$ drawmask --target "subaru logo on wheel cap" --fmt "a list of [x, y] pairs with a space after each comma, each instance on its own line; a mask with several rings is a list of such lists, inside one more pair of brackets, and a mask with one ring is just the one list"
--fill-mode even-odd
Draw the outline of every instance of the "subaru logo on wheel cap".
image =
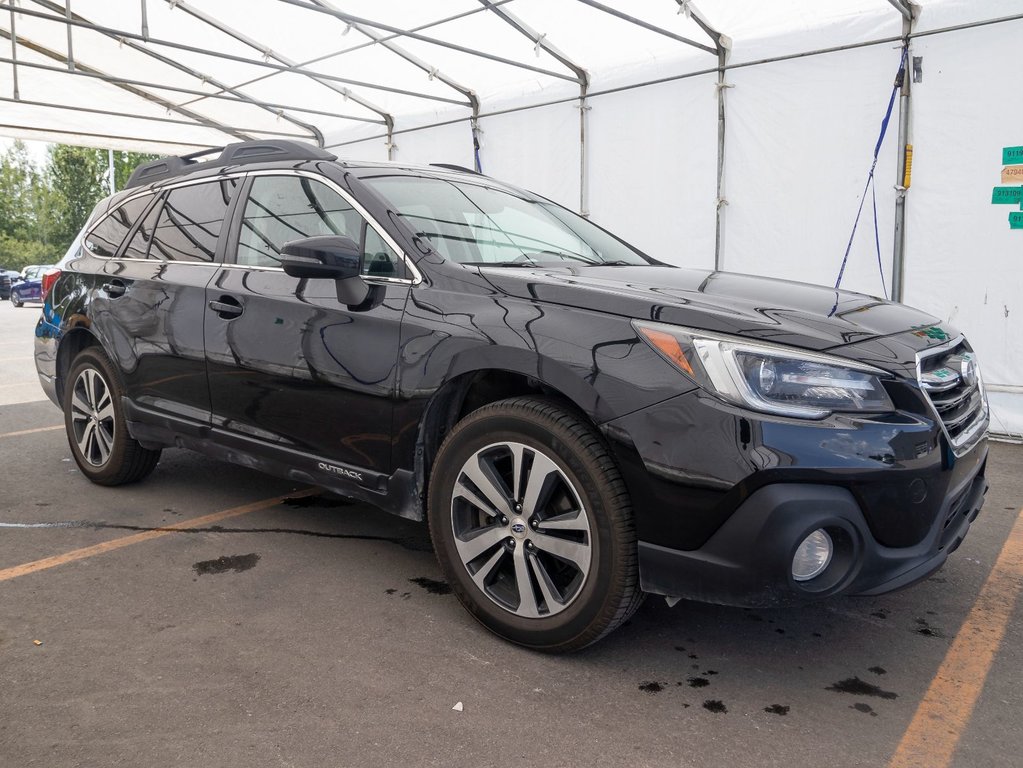
[[518, 534], [522, 534], [525, 532], [526, 528], [525, 524], [521, 522], [515, 522], [511, 527], [513, 533]]

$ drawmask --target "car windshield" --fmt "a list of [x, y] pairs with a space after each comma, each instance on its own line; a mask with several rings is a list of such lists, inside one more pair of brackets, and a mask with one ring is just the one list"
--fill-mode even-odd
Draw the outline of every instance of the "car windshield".
[[550, 202], [524, 196], [477, 179], [453, 181], [434, 177], [393, 176], [363, 178], [364, 182], [382, 196], [408, 225], [447, 259], [461, 264], [487, 266], [588, 265], [647, 265], [652, 261], [640, 252], [580, 216]]

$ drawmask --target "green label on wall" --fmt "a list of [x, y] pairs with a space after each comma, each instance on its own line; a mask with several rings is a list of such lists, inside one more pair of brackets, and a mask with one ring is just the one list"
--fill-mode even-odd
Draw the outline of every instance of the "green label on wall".
[[1023, 230], [1023, 212], [1011, 212], [1009, 215], [1009, 219], [1010, 229], [1018, 229]]
[[1023, 163], [1023, 147], [1018, 146], [1016, 147], [1003, 147], [1002, 164], [1007, 165], [1019, 163]]
[[992, 204], [1019, 204], [1023, 203], [1023, 187], [994, 187], [992, 195]]

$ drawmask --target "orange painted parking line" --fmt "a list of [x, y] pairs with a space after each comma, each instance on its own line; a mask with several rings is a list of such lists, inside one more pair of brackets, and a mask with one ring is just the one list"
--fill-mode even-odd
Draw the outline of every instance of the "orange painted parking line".
[[64, 425], [57, 425], [55, 426], [43, 427], [0, 434], [0, 439], [4, 438], [15, 437], [32, 434], [50, 431], [60, 430], [64, 430]]
[[285, 499], [311, 495], [320, 491], [316, 487], [305, 490], [255, 502], [155, 529], [118, 538], [113, 540], [24, 564], [0, 570], [0, 581], [5, 581], [79, 560], [98, 555], [184, 530], [200, 527], [227, 519], [278, 505]]
[[969, 721], [1004, 635], [1016, 601], [1023, 586], [1023, 510], [1021, 510], [995, 564], [970, 612], [955, 638], [889, 764], [889, 768], [947, 768], [951, 763], [956, 746]]

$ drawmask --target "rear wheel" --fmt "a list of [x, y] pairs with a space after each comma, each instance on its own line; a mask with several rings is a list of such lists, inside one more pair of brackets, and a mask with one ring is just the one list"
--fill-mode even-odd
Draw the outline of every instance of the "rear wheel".
[[440, 564], [461, 602], [476, 619], [500, 636], [522, 645], [551, 652], [574, 651], [598, 640], [628, 619], [643, 597], [638, 587], [636, 544], [629, 498], [617, 468], [596, 432], [585, 420], [552, 402], [536, 398], [516, 398], [485, 406], [459, 422], [440, 448], [431, 477], [429, 513], [431, 533]]
[[111, 486], [137, 482], [150, 474], [157, 464], [161, 451], [144, 448], [128, 434], [121, 403], [121, 387], [111, 364], [100, 351], [89, 348], [76, 357], [67, 380], [68, 386], [64, 400], [65, 426], [72, 453], [81, 472], [94, 483]]

